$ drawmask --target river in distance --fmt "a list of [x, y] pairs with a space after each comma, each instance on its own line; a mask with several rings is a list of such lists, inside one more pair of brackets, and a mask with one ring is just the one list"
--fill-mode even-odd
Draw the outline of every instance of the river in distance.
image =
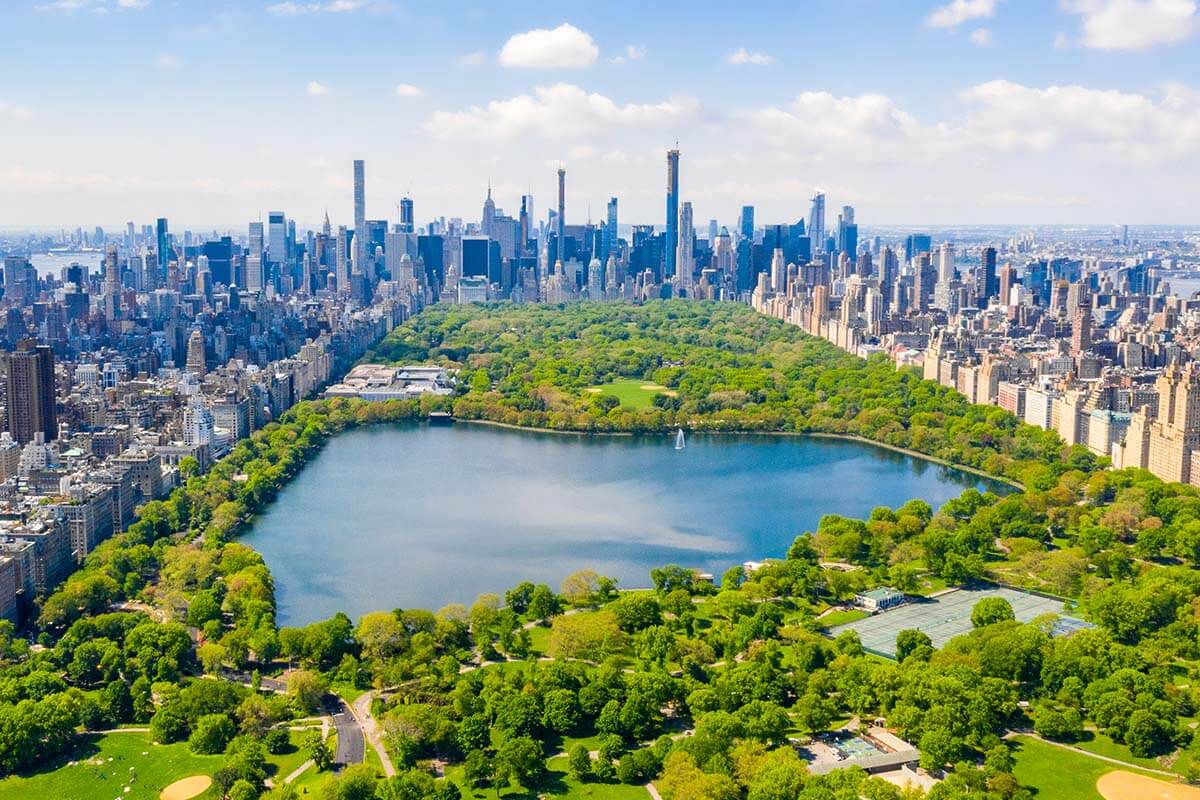
[[859, 442], [794, 436], [695, 435], [678, 451], [673, 436], [587, 436], [529, 432], [460, 423], [452, 426], [375, 425], [335, 436], [257, 519], [242, 541], [261, 551], [275, 579], [280, 625], [302, 625], [344, 611], [354, 620], [366, 611], [438, 607], [455, 601], [469, 605], [480, 592], [502, 592], [523, 580], [548, 583], [556, 591], [563, 577], [584, 567], [618, 578], [620, 587], [648, 587], [651, 568], [672, 563], [716, 574], [745, 561], [783, 556], [796, 535], [815, 528], [823, 513], [866, 517], [876, 505], [896, 506], [919, 497], [936, 507], [968, 487], [1006, 491], [1005, 486], [919, 459]]

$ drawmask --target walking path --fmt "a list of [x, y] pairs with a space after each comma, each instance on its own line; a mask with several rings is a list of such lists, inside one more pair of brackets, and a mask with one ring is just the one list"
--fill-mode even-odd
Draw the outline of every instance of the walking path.
[[283, 783], [287, 784], [292, 782], [298, 778], [302, 774], [314, 765], [314, 760], [308, 759], [284, 778]]
[[349, 707], [366, 739], [375, 750], [379, 757], [386, 777], [392, 777], [396, 775], [396, 770], [383, 744], [380, 727], [371, 712], [371, 704], [375, 695], [375, 691], [369, 691], [357, 698]]

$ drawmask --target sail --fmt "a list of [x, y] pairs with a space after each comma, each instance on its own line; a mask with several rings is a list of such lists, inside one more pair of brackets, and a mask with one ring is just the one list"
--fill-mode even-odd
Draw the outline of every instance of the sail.
[[681, 450], [685, 448], [685, 436], [682, 428], [679, 428], [677, 433], [675, 445], [675, 450]]

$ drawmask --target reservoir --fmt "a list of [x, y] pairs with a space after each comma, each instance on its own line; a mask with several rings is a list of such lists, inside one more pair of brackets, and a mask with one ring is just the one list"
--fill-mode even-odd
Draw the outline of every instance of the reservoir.
[[896, 506], [918, 497], [936, 507], [970, 486], [1004, 493], [1008, 487], [916, 458], [858, 442], [795, 436], [694, 435], [678, 450], [675, 436], [587, 436], [529, 432], [460, 423], [451, 426], [379, 425], [358, 428], [334, 437], [256, 520], [242, 540], [262, 553], [275, 579], [279, 625], [303, 625], [343, 611], [356, 620], [364, 611], [438, 607], [455, 601], [469, 605], [480, 592], [501, 593], [523, 580], [548, 583], [556, 592], [563, 577], [584, 567], [618, 578], [621, 588], [649, 586], [649, 569], [671, 562], [717, 575], [744, 561], [783, 557], [794, 538], [829, 513], [865, 518], [876, 505]]

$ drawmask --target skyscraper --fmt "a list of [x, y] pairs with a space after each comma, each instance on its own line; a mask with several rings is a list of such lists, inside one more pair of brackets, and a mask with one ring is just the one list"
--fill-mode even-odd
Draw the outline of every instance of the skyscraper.
[[106, 250], [104, 265], [103, 294], [107, 295], [114, 296], [120, 293], [120, 269], [117, 249], [116, 245], [109, 245]]
[[664, 245], [665, 266], [663, 275], [664, 280], [675, 276], [679, 234], [678, 230], [679, 218], [679, 149], [670, 149], [667, 154], [666, 232], [666, 238]]
[[741, 210], [741, 214], [739, 220], [739, 232], [741, 239], [753, 241], [755, 224], [754, 219], [754, 206], [750, 205], [744, 205]]
[[400, 202], [400, 218], [399, 225], [401, 233], [415, 233], [414, 220], [414, 211], [413, 200], [408, 197], [403, 197]]
[[268, 256], [267, 261], [274, 264], [285, 264], [287, 257], [287, 229], [286, 218], [283, 212], [269, 212], [267, 225], [268, 243]]
[[607, 240], [605, 244], [603, 255], [605, 259], [614, 253], [618, 248], [618, 241], [619, 237], [618, 226], [618, 197], [611, 197], [607, 205], [607, 221], [606, 236]]
[[855, 212], [852, 206], [847, 205], [843, 207], [842, 213], [838, 217], [837, 245], [839, 252], [846, 253], [853, 264], [857, 255], [858, 233], [858, 228], [855, 222]]
[[170, 247], [168, 231], [168, 222], [166, 218], [158, 218], [156, 222], [156, 252], [160, 277], [156, 284], [162, 285], [162, 276], [166, 276], [170, 257]]
[[354, 236], [353, 240], [354, 246], [353, 268], [357, 272], [363, 272], [366, 250], [365, 199], [365, 186], [364, 161], [356, 158], [353, 162], [354, 196]]
[[37, 344], [36, 340], [26, 339], [18, 343], [15, 352], [2, 354], [4, 369], [7, 379], [7, 395], [6, 420], [8, 430], [14, 439], [23, 444], [32, 441], [38, 433], [42, 433], [47, 441], [55, 439], [57, 432], [56, 407], [56, 390], [54, 376], [54, 355], [49, 346]]
[[814, 250], [823, 252], [825, 248], [825, 194], [818, 190], [811, 200], [810, 212], [807, 229], [807, 233], [811, 240]]
[[250, 222], [248, 230], [249, 255], [262, 258], [264, 250], [264, 230], [262, 221]]
[[565, 168], [560, 166], [557, 173], [558, 179], [558, 199], [557, 214], [555, 222], [555, 232], [561, 256], [562, 241], [564, 237], [565, 215]]
[[490, 180], [487, 189], [486, 199], [483, 205], [481, 224], [481, 229], [483, 234], [488, 237], [495, 238], [494, 226], [496, 215], [496, 207], [491, 195]]
[[691, 202], [684, 202], [681, 207], [678, 237], [678, 251], [676, 260], [677, 276], [679, 284], [684, 287], [690, 287], [694, 272], [694, 244], [695, 236], [692, 206]]
[[187, 348], [186, 369], [189, 373], [202, 377], [206, 374], [206, 361], [204, 337], [200, 330], [196, 329], [192, 331], [189, 337]]
[[981, 264], [983, 296], [981, 300], [981, 307], [985, 307], [987, 302], [990, 298], [995, 297], [999, 294], [999, 287], [997, 271], [997, 253], [996, 248], [988, 246], [981, 253]]

